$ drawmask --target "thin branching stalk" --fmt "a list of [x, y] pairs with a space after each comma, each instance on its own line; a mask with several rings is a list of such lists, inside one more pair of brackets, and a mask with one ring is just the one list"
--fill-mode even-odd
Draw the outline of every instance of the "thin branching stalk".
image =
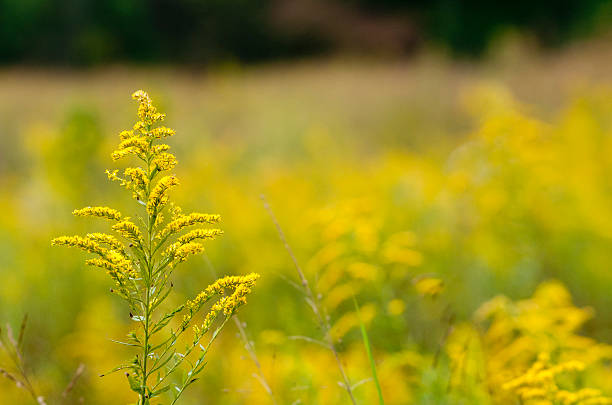
[[[264, 389], [268, 395], [272, 404], [277, 405], [276, 398], [269, 383], [266, 378], [259, 360], [254, 346], [246, 333], [246, 324], [241, 321], [236, 314], [233, 318], [235, 324], [238, 330], [238, 334], [251, 360], [254, 364], [257, 370], [257, 372], [253, 374], [254, 377]], [[218, 277], [216, 270], [212, 263], [206, 254], [204, 254], [204, 258], [211, 272], [215, 278]]]
[[39, 395], [31, 382], [25, 367], [25, 361], [22, 350], [25, 331], [28, 315], [26, 314], [21, 323], [18, 339], [15, 339], [13, 331], [9, 323], [6, 324], [6, 337], [0, 329], [0, 348], [5, 352], [12, 363], [12, 367], [16, 373], [10, 371], [0, 366], [0, 374], [14, 383], [17, 387], [26, 391], [32, 398], [35, 403], [39, 405], [46, 405], [44, 397]]
[[74, 374], [72, 378], [64, 390], [61, 395], [64, 400], [68, 398], [68, 395], [71, 393], [75, 386], [77, 382], [83, 374], [85, 370], [85, 366], [84, 364], [80, 364]]
[[305, 296], [306, 302], [313, 312], [319, 327], [323, 331], [325, 342], [328, 348], [332, 352], [341, 375], [342, 379], [342, 385], [351, 400], [352, 404], [357, 404], [349, 378], [341, 361], [340, 356], [333, 338], [331, 334], [331, 326], [327, 317], [317, 297], [313, 292], [307, 279], [293, 251], [290, 246], [280, 225], [274, 213], [264, 195], [262, 193], [261, 197], [264, 207], [269, 215], [275, 227], [280, 239], [289, 255], [299, 276], [302, 291]]

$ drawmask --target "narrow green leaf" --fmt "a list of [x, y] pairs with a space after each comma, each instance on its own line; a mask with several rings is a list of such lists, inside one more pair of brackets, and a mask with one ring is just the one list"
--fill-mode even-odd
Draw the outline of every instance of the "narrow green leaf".
[[183, 307], [183, 304], [176, 309], [169, 313], [167, 313], [156, 323], [152, 329], [152, 330], [151, 334], [153, 334], [164, 328], [172, 319], [178, 312], [182, 311]]
[[360, 312], [359, 306], [355, 297], [353, 295], [353, 299], [357, 316], [359, 321], [362, 336], [367, 355], [369, 359], [371, 369], [373, 378], [377, 389], [379, 400], [379, 405], [384, 405], [384, 401], [381, 389], [376, 370], [375, 362], [372, 353], [370, 344], [365, 325], [361, 317]]
[[167, 385], [151, 393], [151, 398], [155, 397], [167, 391], [171, 388], [171, 385]]
[[100, 377], [104, 377], [105, 376], [116, 372], [122, 370], [130, 369], [131, 370], [137, 370], [138, 366], [135, 364], [125, 364], [118, 366], [111, 370], [105, 373], [101, 374], [100, 373]]

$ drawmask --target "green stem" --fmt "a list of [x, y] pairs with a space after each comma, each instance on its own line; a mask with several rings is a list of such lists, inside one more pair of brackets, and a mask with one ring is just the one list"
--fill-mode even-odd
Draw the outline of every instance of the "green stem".
[[[149, 200], [151, 187], [150, 162], [150, 151], [148, 151], [146, 158], [146, 170], [147, 176], [150, 180], [146, 190], [146, 201], [145, 210], [147, 214], [147, 219], [146, 223], [147, 229], [147, 242], [146, 251], [144, 246], [143, 251], [146, 261], [146, 278], [144, 279], [145, 289], [144, 332], [144, 341], [142, 367], [142, 385], [140, 403], [142, 405], [146, 405], [148, 401], [146, 397], [148, 384], [147, 384], [149, 375], [147, 369], [147, 365], [149, 354], [149, 341], [150, 337], [149, 330], [151, 315], [150, 307], [153, 260], [152, 253], [152, 240], [153, 226], [149, 212], [147, 208]], [[147, 132], [151, 129], [147, 127]]]

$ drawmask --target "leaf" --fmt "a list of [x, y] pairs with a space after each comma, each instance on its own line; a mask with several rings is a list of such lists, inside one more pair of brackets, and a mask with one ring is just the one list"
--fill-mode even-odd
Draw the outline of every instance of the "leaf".
[[118, 371], [123, 370], [129, 369], [132, 370], [137, 370], [138, 368], [139, 367], [135, 364], [123, 364], [119, 366], [118, 366], [111, 370], [105, 373], [101, 374], [100, 373], [100, 377], [103, 377]]
[[357, 316], [359, 321], [362, 337], [368, 358], [369, 358], [372, 375], [377, 389], [379, 402], [380, 405], [384, 405], [384, 401], [381, 387], [377, 375], [375, 363], [372, 353], [370, 344], [365, 325], [362, 320], [360, 313], [359, 306], [355, 297], [353, 295], [353, 299]]
[[171, 360], [174, 358], [174, 353], [170, 353], [170, 355], [168, 356], [162, 361], [158, 363], [156, 363], [155, 368], [152, 369], [151, 372], [154, 372], [161, 369], [163, 367]]
[[139, 344], [129, 343], [120, 341], [113, 339], [108, 339], [111, 341], [118, 344], [129, 346], [137, 347], [141, 347], [141, 345]]
[[[172, 288], [167, 288], [167, 289], [163, 294], [162, 296], [157, 298], [154, 303], [152, 307], [152, 310], [156, 308], [165, 300], [172, 290]], [[181, 305], [174, 313], [178, 312], [183, 309], [184, 305]]]
[[169, 313], [166, 313], [161, 319], [161, 320], [156, 323], [153, 328], [151, 334], [153, 334], [160, 330], [167, 325], [174, 316], [184, 308], [183, 304], [176, 309]]
[[132, 341], [140, 345], [141, 345], [141, 341], [140, 340], [134, 331], [131, 332], [127, 334], [127, 335], [129, 339], [128, 340]]
[[159, 396], [161, 394], [169, 390], [172, 387], [169, 385], [167, 385], [151, 393], [150, 396], [151, 397]]

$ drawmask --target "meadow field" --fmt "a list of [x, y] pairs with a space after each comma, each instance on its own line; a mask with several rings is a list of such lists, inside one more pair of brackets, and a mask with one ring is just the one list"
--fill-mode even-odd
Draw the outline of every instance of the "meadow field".
[[[612, 47], [609, 41], [583, 43], [557, 52], [541, 53], [509, 44], [480, 62], [451, 60], [429, 52], [413, 60], [388, 62], [342, 59], [243, 67], [228, 65], [202, 72], [185, 68], [116, 66], [87, 70], [5, 68], [0, 73], [0, 319], [7, 349], [7, 322], [17, 336], [23, 315], [29, 316], [23, 335], [24, 370], [37, 393], [51, 404], [135, 404], [137, 399], [123, 371], [99, 377], [133, 355], [132, 348], [115, 343], [135, 327], [134, 317], [111, 289], [115, 285], [103, 270], [85, 266], [86, 253], [50, 245], [55, 237], [106, 230], [108, 224], [71, 215], [75, 208], [110, 205], [127, 215], [137, 209], [129, 193], [107, 178], [105, 170], [124, 169], [125, 163], [110, 159], [122, 131], [133, 126], [138, 105], [129, 97], [138, 89], [146, 90], [177, 134], [167, 140], [179, 163], [172, 171], [181, 180], [170, 196], [183, 210], [220, 214], [223, 234], [205, 244], [206, 251], [177, 268], [172, 277], [175, 294], [168, 297], [170, 308], [191, 299], [221, 276], [258, 273], [260, 277], [242, 308], [214, 342], [199, 380], [187, 389], [179, 404], [251, 404], [380, 404], [379, 384], [384, 404], [612, 404], [612, 70]], [[27, 391], [8, 378], [0, 379], [0, 404], [36, 403]], [[15, 374], [9, 354], [0, 356], [0, 370]], [[170, 404], [174, 388], [152, 401], [151, 405]], [[66, 394], [62, 394], [81, 364], [85, 366]], [[371, 348], [379, 385], [374, 379], [367, 348]], [[300, 271], [305, 275], [309, 290], [304, 291]], [[364, 344], [362, 325], [370, 339]]]

